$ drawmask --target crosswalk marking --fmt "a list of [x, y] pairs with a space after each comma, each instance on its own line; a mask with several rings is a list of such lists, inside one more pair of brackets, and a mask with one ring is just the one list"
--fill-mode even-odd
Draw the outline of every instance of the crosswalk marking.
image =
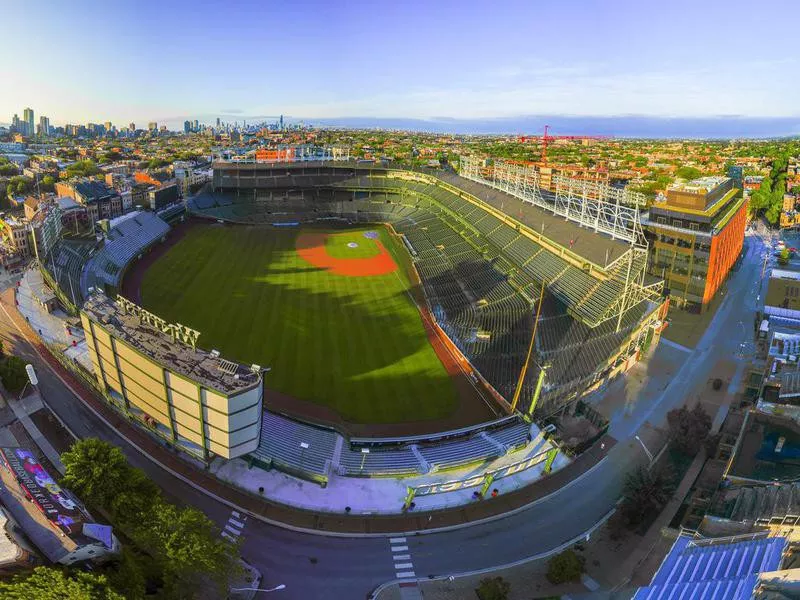
[[395, 537], [389, 539], [396, 578], [405, 580], [412, 579], [416, 577], [408, 546], [406, 537]]
[[238, 511], [232, 511], [231, 515], [221, 531], [221, 536], [230, 541], [236, 543], [244, 528], [247, 516], [242, 516]]

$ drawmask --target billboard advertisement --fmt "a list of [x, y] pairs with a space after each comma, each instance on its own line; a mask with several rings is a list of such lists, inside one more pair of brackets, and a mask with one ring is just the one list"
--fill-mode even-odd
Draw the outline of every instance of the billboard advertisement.
[[50, 522], [59, 529], [68, 534], [78, 533], [82, 531], [84, 516], [82, 507], [71, 498], [66, 491], [61, 488], [39, 462], [33, 453], [24, 448], [15, 447], [11, 448], [3, 447], [0, 451], [5, 466], [14, 476], [25, 495], [32, 500]]

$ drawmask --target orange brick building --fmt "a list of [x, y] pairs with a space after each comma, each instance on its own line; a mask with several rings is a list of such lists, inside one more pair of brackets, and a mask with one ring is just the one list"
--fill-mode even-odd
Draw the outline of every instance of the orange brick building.
[[747, 220], [747, 201], [733, 184], [733, 180], [726, 177], [705, 177], [691, 182], [671, 185], [668, 189], [665, 200], [655, 203], [643, 220], [650, 239], [650, 256], [648, 272], [663, 279], [673, 305], [695, 312], [705, 311], [741, 254]]

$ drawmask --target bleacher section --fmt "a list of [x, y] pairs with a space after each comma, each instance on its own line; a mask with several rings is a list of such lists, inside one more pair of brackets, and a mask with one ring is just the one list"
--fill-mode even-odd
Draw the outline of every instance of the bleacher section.
[[779, 569], [787, 540], [781, 537], [759, 537], [749, 536], [745, 539], [693, 540], [687, 536], [680, 536], [664, 560], [649, 586], [638, 588], [634, 600], [700, 599], [743, 600], [751, 598], [758, 580], [758, 574]]
[[[330, 473], [337, 473], [342, 476], [375, 477], [418, 476], [430, 471], [441, 471], [467, 465], [484, 463], [492, 459], [527, 447], [531, 441], [531, 425], [516, 417], [510, 417], [497, 422], [465, 428], [439, 440], [428, 440], [412, 438], [379, 439], [371, 438], [346, 440], [334, 430], [297, 421], [282, 415], [265, 412], [262, 420], [261, 439], [258, 450], [250, 455], [255, 462], [266, 467], [273, 467], [301, 477], [322, 483], [327, 481]], [[302, 448], [301, 443], [308, 444], [307, 448]]]
[[[259, 447], [250, 457], [266, 466], [271, 466], [321, 482], [327, 481], [330, 461], [339, 436], [334, 430], [322, 428], [296, 421], [265, 411], [263, 414]], [[303, 448], [300, 444], [306, 444], [308, 448]]]
[[86, 264], [81, 281], [82, 294], [87, 295], [89, 286], [106, 290], [119, 288], [121, 276], [128, 264], [152, 245], [163, 238], [169, 232], [170, 226], [152, 212], [135, 212], [118, 219], [107, 234], [103, 245]]

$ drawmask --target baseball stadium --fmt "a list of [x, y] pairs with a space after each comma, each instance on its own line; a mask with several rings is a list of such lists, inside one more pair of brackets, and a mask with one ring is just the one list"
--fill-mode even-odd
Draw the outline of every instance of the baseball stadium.
[[[369, 162], [304, 160], [280, 163], [241, 159], [215, 162], [213, 183], [178, 207], [168, 207], [162, 214], [140, 211], [108, 223], [102, 243], [57, 239], [41, 265], [66, 301], [72, 303], [92, 332], [93, 358], [101, 364], [115, 342], [101, 349], [108, 317], [93, 296], [121, 297], [151, 316], [157, 317], [195, 334], [202, 364], [220, 363], [217, 385], [208, 369], [199, 378], [230, 401], [229, 418], [235, 422], [234, 392], [255, 374], [263, 381], [263, 402], [258, 402], [260, 432], [216, 452], [206, 440], [209, 420], [201, 415], [194, 436], [172, 408], [159, 410], [152, 399], [143, 410], [148, 424], [202, 456], [249, 456], [254, 462], [324, 482], [329, 473], [360, 476], [422, 473], [485, 461], [529, 445], [545, 425], [574, 410], [576, 403], [628, 369], [652, 342], [666, 311], [660, 283], [645, 279], [647, 248], [638, 218], [639, 195], [597, 184], [555, 177], [550, 189], [540, 188], [536, 171], [520, 165], [461, 157], [459, 172], [408, 170]], [[174, 364], [173, 373], [195, 380], [183, 357], [132, 339], [138, 353]], [[130, 403], [118, 357], [114, 375], [94, 364], [98, 385]], [[179, 389], [165, 378], [166, 406]], [[196, 398], [204, 407], [205, 387]]]

